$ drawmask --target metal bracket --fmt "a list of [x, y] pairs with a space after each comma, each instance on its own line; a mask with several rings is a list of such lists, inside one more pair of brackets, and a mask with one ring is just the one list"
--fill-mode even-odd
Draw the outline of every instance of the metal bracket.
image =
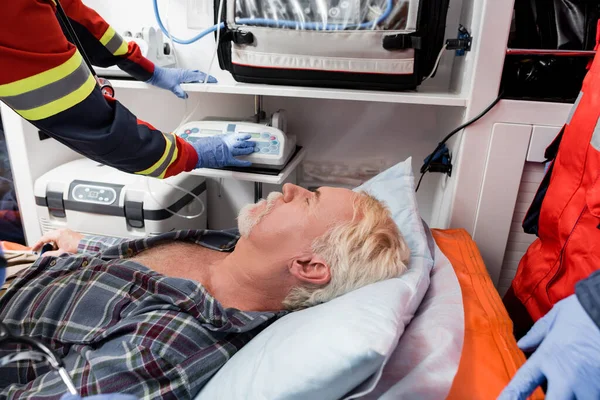
[[465, 56], [466, 52], [471, 50], [472, 42], [473, 38], [466, 28], [462, 25], [459, 25], [458, 34], [456, 39], [448, 39], [446, 42], [446, 46], [447, 50], [456, 50], [456, 56]]
[[262, 121], [266, 118], [266, 114], [263, 108], [263, 96], [261, 95], [255, 95], [254, 98], [254, 106], [255, 110], [254, 119], [256, 123], [260, 123]]

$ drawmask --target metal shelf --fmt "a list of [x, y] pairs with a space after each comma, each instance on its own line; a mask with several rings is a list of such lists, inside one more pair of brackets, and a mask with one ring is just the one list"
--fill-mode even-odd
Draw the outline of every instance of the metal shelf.
[[277, 175], [268, 175], [253, 173], [242, 172], [214, 169], [207, 169], [203, 168], [194, 170], [187, 173], [191, 174], [214, 178], [229, 178], [244, 181], [273, 184], [281, 184], [300, 163], [305, 158], [306, 151], [303, 147], [288, 163], [286, 167]]
[[[399, 92], [320, 88], [255, 84], [249, 84], [234, 82], [220, 81], [219, 83], [205, 85], [200, 83], [182, 84], [182, 88], [189, 93], [213, 93], [272, 96], [340, 100], [411, 104], [459, 107], [467, 107], [467, 96], [459, 93], [440, 92], [427, 88], [422, 88], [415, 92]], [[150, 89], [159, 90], [145, 83], [131, 80], [113, 78], [109, 80], [116, 89]]]
[[540, 49], [518, 49], [508, 48], [506, 54], [509, 55], [518, 55], [541, 56], [554, 56], [577, 57], [594, 57], [597, 51], [589, 50], [562, 50]]

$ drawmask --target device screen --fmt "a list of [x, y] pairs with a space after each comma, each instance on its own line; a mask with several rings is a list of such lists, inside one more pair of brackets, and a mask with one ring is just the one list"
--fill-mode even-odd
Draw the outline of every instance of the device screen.
[[219, 130], [207, 129], [202, 129], [202, 133], [208, 135], [212, 136], [221, 135], [223, 132]]

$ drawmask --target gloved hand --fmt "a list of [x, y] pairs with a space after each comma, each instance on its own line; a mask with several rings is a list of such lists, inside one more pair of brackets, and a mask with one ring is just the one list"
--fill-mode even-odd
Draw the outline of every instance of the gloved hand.
[[[176, 96], [183, 99], [187, 98], [187, 93], [184, 92], [180, 85], [181, 83], [200, 82], [204, 82], [206, 74], [197, 70], [190, 70], [175, 68], [163, 68], [155, 65], [154, 75], [145, 82], [160, 88], [172, 91]], [[217, 79], [209, 75], [208, 83], [217, 83]]]
[[225, 166], [246, 167], [251, 166], [251, 162], [239, 160], [233, 156], [248, 155], [253, 153], [256, 143], [248, 140], [252, 136], [244, 134], [227, 134], [227, 135], [204, 137], [200, 138], [193, 142], [190, 142], [198, 154], [198, 162], [195, 168], [220, 168]]
[[573, 399], [600, 399], [600, 330], [583, 308], [574, 294], [554, 305], [550, 312], [536, 323], [528, 333], [517, 343], [522, 350], [538, 348], [529, 359], [519, 370], [511, 382], [501, 394], [498, 400], [526, 399], [546, 378], [548, 385], [546, 399], [552, 400]]
[[59, 400], [81, 400], [85, 399], [94, 400], [138, 400], [136, 396], [124, 394], [107, 394], [95, 395], [88, 397], [83, 398], [77, 395], [73, 395], [68, 393], [62, 396]]

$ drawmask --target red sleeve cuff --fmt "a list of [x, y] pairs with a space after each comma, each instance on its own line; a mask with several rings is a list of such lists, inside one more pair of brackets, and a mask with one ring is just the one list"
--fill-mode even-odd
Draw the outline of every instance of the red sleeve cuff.
[[198, 161], [198, 156], [196, 151], [193, 146], [184, 140], [179, 137], [176, 137], [177, 142], [178, 154], [178, 158], [168, 168], [164, 178], [176, 175], [184, 171], [190, 171], [196, 168]]
[[151, 61], [142, 55], [141, 50], [135, 42], [132, 41], [128, 43], [128, 58], [137, 64], [141, 67], [146, 71], [152, 75], [155, 69], [155, 64]]

